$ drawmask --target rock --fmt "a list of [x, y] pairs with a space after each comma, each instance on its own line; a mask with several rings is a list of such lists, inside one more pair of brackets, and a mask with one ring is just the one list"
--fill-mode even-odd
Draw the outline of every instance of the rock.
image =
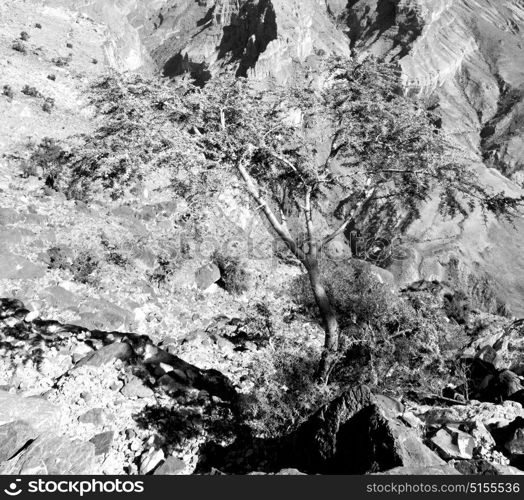
[[472, 459], [475, 442], [473, 437], [466, 433], [457, 429], [447, 427], [438, 431], [436, 435], [430, 440], [433, 446], [442, 457], [447, 460], [456, 458], [461, 459]]
[[52, 307], [57, 307], [64, 308], [76, 306], [78, 305], [80, 299], [74, 294], [61, 286], [52, 286], [46, 288], [39, 293], [39, 297]]
[[94, 473], [95, 455], [95, 446], [91, 443], [84, 443], [80, 441], [72, 441], [65, 437], [48, 436], [38, 438], [20, 454], [0, 466], [0, 474], [19, 475], [35, 474], [40, 475], [87, 475]]
[[83, 358], [77, 363], [76, 367], [87, 366], [93, 366], [98, 367], [106, 365], [115, 361], [116, 360], [120, 360], [125, 361], [130, 359], [134, 353], [130, 345], [126, 342], [116, 342], [103, 347], [89, 354]]
[[154, 475], [182, 475], [187, 472], [187, 467], [185, 463], [181, 460], [173, 456], [169, 456], [162, 465], [155, 470]]
[[43, 398], [35, 397], [28, 397], [26, 398], [13, 394], [4, 391], [0, 391], [0, 423], [7, 423], [17, 421], [23, 421], [27, 423], [40, 434], [56, 428], [60, 421], [60, 410]]
[[493, 463], [483, 459], [476, 460], [459, 460], [454, 462], [453, 464], [456, 470], [465, 475], [520, 475], [524, 474], [524, 472], [508, 465]]
[[125, 384], [121, 391], [124, 396], [131, 398], [153, 398], [154, 394], [153, 390], [146, 386], [138, 377], [134, 376], [130, 376], [128, 380]]
[[520, 418], [510, 424], [508, 431], [509, 436], [505, 443], [504, 442], [504, 447], [508, 452], [511, 456], [520, 455], [524, 455], [524, 419]]
[[202, 290], [206, 290], [218, 281], [220, 280], [221, 276], [220, 270], [214, 263], [210, 263], [200, 268], [196, 271], [195, 276], [196, 283], [198, 288]]
[[35, 439], [38, 436], [38, 432], [33, 429], [29, 424], [23, 421], [16, 421], [1, 425], [0, 426], [0, 463], [7, 460], [13, 456], [28, 442]]
[[0, 226], [10, 225], [22, 220], [23, 216], [18, 212], [14, 209], [9, 207], [0, 207]]
[[415, 475], [419, 476], [440, 475], [460, 475], [461, 473], [454, 468], [450, 466], [446, 465], [442, 465], [443, 466], [423, 467], [424, 466], [418, 467], [397, 467], [384, 472], [376, 473], [374, 474], [381, 475]]
[[139, 473], [143, 475], [147, 474], [154, 470], [165, 458], [164, 452], [160, 449], [150, 448], [140, 457], [140, 464]]
[[398, 412], [398, 402], [393, 403], [388, 397], [385, 403], [384, 398], [376, 399], [366, 386], [354, 388], [322, 408], [293, 434], [293, 459], [290, 463], [301, 471], [318, 473], [359, 473], [374, 472], [400, 466], [439, 466], [445, 464], [437, 455], [423, 444], [421, 436], [414, 430], [405, 426], [399, 419], [392, 417]]
[[520, 378], [515, 374], [509, 370], [505, 370], [499, 374], [495, 381], [497, 391], [504, 400], [509, 398], [520, 391], [524, 390]]
[[78, 417], [78, 422], [85, 424], [90, 424], [94, 425], [98, 427], [104, 425], [105, 421], [105, 411], [101, 408], [93, 408]]
[[111, 447], [113, 441], [114, 435], [114, 431], [107, 431], [94, 435], [89, 441], [94, 444], [95, 448], [95, 455], [100, 455], [108, 453]]
[[0, 254], [0, 279], [11, 279], [15, 280], [22, 279], [35, 279], [43, 277], [46, 272], [46, 268], [40, 264], [35, 264], [23, 257], [6, 252]]

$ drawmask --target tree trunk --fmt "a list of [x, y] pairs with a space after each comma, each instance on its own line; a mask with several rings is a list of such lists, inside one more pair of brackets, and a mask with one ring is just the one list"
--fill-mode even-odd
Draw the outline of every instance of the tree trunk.
[[318, 372], [318, 377], [322, 382], [327, 383], [333, 366], [338, 349], [339, 339], [339, 327], [337, 318], [321, 279], [318, 261], [309, 262], [306, 266], [308, 273], [312, 290], [323, 321], [323, 327], [325, 331], [325, 341], [324, 350], [322, 355]]

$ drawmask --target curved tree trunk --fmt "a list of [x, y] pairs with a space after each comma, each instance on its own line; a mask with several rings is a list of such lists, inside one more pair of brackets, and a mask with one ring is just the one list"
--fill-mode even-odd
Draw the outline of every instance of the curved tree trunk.
[[307, 269], [312, 290], [323, 321], [323, 326], [325, 333], [325, 341], [324, 348], [318, 372], [318, 377], [322, 382], [327, 383], [334, 363], [339, 343], [339, 326], [335, 311], [332, 306], [321, 279], [318, 261], [307, 264]]

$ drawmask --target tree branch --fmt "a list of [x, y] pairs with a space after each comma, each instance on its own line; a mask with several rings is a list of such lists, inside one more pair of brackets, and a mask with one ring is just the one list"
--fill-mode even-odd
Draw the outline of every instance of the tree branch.
[[264, 213], [268, 221], [278, 235], [284, 242], [295, 256], [302, 262], [306, 262], [306, 255], [293, 239], [286, 225], [278, 221], [277, 218], [265, 200], [262, 196], [258, 187], [244, 165], [245, 156], [237, 162], [236, 167], [245, 183], [247, 189], [250, 194], [257, 203]]
[[365, 199], [359, 202], [355, 208], [338, 228], [332, 233], [322, 240], [322, 246], [323, 247], [332, 241], [346, 230], [350, 223], [354, 221], [360, 214], [364, 209], [372, 200], [376, 192], [376, 188], [375, 187], [368, 190]]

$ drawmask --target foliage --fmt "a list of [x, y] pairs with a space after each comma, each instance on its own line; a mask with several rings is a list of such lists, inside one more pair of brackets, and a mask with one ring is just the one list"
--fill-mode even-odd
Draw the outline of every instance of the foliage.
[[55, 106], [55, 100], [52, 98], [47, 97], [47, 98], [44, 99], [44, 104], [43, 102], [42, 107], [43, 111], [48, 112], [46, 113], [51, 113]]
[[2, 94], [7, 97], [11, 99], [14, 97], [14, 92], [11, 86], [9, 85], [4, 85], [2, 90]]
[[56, 75], [54, 74], [49, 74], [47, 77], [48, 79], [52, 81], [56, 81]]
[[30, 35], [25, 31], [22, 31], [20, 34], [20, 39], [24, 41], [28, 41], [30, 39]]
[[55, 66], [60, 67], [65, 67], [69, 65], [72, 59], [72, 55], [70, 53], [67, 57], [63, 56], [59, 56], [52, 59], [51, 61]]
[[41, 23], [35, 23], [35, 28], [40, 29], [42, 29], [42, 27]]
[[249, 289], [249, 275], [243, 266], [239, 257], [230, 255], [225, 255], [217, 251], [212, 257], [213, 260], [219, 269], [220, 269], [221, 275], [220, 285], [228, 292], [237, 295], [241, 294]]
[[21, 92], [26, 95], [32, 97], [42, 97], [42, 95], [35, 86], [30, 86], [26, 84], [23, 88]]

